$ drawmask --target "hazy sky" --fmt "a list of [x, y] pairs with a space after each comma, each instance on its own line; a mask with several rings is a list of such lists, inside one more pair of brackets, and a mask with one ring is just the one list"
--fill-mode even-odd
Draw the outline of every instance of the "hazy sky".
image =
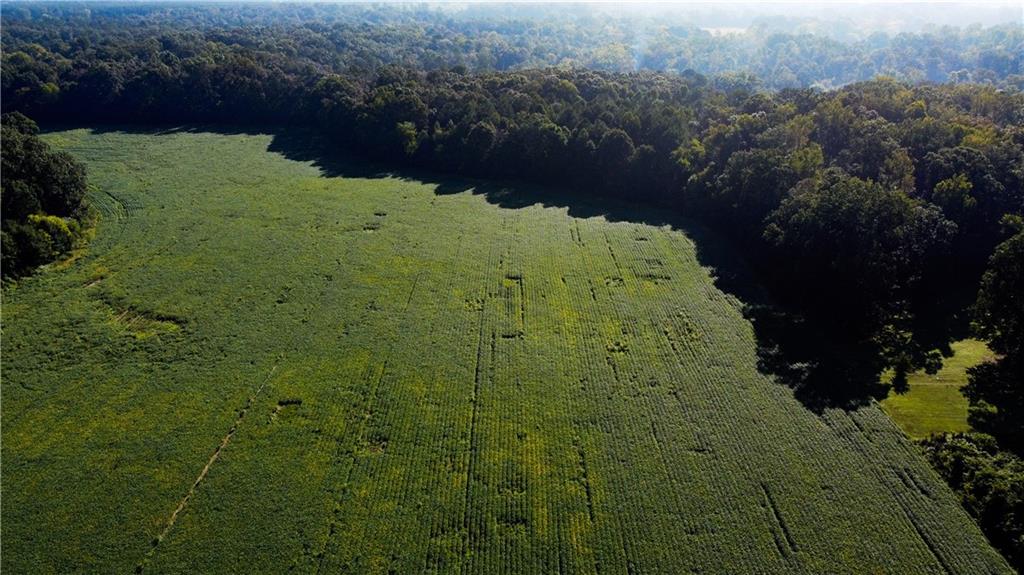
[[[975, 2], [922, 0], [874, 0], [870, 1], [830, 0], [815, 2], [792, 0], [775, 0], [768, 2], [757, 2], [733, 0], [676, 2], [653, 2], [642, 0], [621, 0], [607, 1], [597, 0], [588, 4], [598, 11], [625, 13], [637, 16], [674, 16], [702, 26], [745, 27], [756, 21], [768, 19], [798, 19], [849, 23], [850, 33], [881, 30], [892, 33], [921, 30], [945, 25], [962, 27], [973, 24], [988, 26], [1003, 24], [1016, 24], [1024, 26], [1024, 0], [984, 0]], [[511, 4], [527, 5], [550, 4], [546, 2], [520, 1]], [[510, 2], [484, 2], [491, 6]], [[514, 7], [508, 6], [513, 14]]]

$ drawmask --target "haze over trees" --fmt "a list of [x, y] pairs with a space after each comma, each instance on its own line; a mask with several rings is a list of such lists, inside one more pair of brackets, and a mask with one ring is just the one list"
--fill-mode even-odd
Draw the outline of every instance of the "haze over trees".
[[[839, 5], [826, 21], [794, 18], [801, 6], [788, 3], [760, 16], [729, 15], [729, 5], [701, 15], [700, 8], [586, 6], [471, 6], [292, 4], [268, 5], [156, 5], [19, 3], [3, 8], [7, 50], [24, 52], [12, 61], [29, 65], [25, 58], [55, 63], [69, 58], [80, 62], [94, 50], [125, 64], [152, 59], [158, 52], [169, 50], [186, 60], [209, 50], [200, 40], [281, 57], [326, 72], [370, 71], [389, 64], [424, 70], [464, 67], [474, 73], [557, 66], [616, 72], [650, 70], [724, 75], [720, 82], [777, 88], [810, 86], [835, 87], [885, 74], [909, 81], [988, 83], [1020, 87], [1023, 80], [1020, 57], [1021, 31], [1009, 2], [991, 25], [962, 27], [991, 6], [960, 8], [960, 18], [947, 18], [947, 26], [905, 26], [922, 15], [904, 9], [902, 34], [892, 30], [898, 8], [876, 10], [876, 16], [890, 19], [875, 26], [865, 22], [865, 7], [838, 23]], [[746, 6], [732, 9], [741, 14], [756, 13], [769, 7]], [[59, 27], [75, 26], [75, 35], [58, 34]], [[954, 13], [958, 7], [944, 6], [934, 13]], [[53, 75], [40, 81], [61, 85]], [[68, 70], [72, 79], [86, 70]], [[163, 58], [163, 64], [174, 67], [174, 61]]]

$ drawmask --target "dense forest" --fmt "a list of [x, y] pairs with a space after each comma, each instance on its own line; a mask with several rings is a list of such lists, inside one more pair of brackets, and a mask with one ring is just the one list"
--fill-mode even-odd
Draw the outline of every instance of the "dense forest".
[[[3, 7], [5, 63], [23, 83], [5, 83], [5, 106], [23, 106], [17, 95], [57, 97], [58, 91], [86, 80], [91, 89], [112, 88], [112, 98], [148, 72], [192, 75], [255, 64], [268, 69], [268, 81], [316, 73], [366, 74], [390, 64], [418, 70], [464, 69], [477, 72], [553, 67], [619, 72], [648, 71], [684, 73], [690, 71], [712, 76], [720, 87], [770, 88], [835, 87], [884, 75], [911, 82], [970, 82], [1021, 88], [1024, 84], [1021, 55], [1024, 36], [1019, 25], [932, 28], [918, 33], [891, 34], [869, 29], [836, 37], [797, 22], [761, 17], [740, 33], [719, 34], [680, 17], [625, 11], [609, 15], [585, 6], [477, 7], [460, 11], [422, 5], [359, 5], [313, 4], [247, 5], [15, 3]], [[106, 64], [97, 70], [85, 62]], [[818, 26], [826, 33], [836, 25]]]
[[[771, 311], [750, 312], [764, 344], [763, 366], [815, 403], [859, 401], [870, 395], [887, 370], [897, 391], [911, 370], [937, 370], [950, 342], [972, 331], [985, 337], [1001, 358], [971, 371], [972, 425], [1012, 451], [1024, 449], [1024, 342], [1021, 275], [1024, 258], [1024, 102], [1020, 26], [973, 28], [891, 36], [876, 34], [855, 43], [757, 28], [722, 38], [692, 26], [660, 26], [644, 34], [582, 16], [551, 21], [456, 17], [433, 10], [313, 6], [166, 6], [7, 4], [3, 12], [2, 107], [47, 122], [174, 124], [178, 123], [308, 126], [339, 152], [359, 153], [388, 163], [487, 178], [527, 180], [596, 195], [651, 202], [716, 228], [737, 244], [772, 295]], [[1020, 554], [1020, 520], [990, 528], [997, 543]], [[8, 251], [8, 128], [5, 123], [4, 249]], [[72, 217], [73, 207], [45, 213]]]

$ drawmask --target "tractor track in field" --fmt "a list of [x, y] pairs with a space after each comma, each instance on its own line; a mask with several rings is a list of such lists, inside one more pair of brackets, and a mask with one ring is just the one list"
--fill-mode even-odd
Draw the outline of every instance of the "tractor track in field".
[[116, 242], [123, 234], [128, 220], [142, 208], [138, 201], [126, 200], [107, 190], [95, 188], [90, 191], [90, 196], [102, 219], [113, 224], [110, 232], [112, 240]]
[[135, 574], [143, 573], [146, 565], [155, 553], [159, 545], [174, 526], [178, 517], [187, 506], [198, 488], [223, 450], [230, 442], [249, 410], [272, 378], [281, 362], [277, 362], [273, 367], [258, 388], [248, 399], [245, 405], [226, 434], [213, 452], [195, 480], [168, 519], [160, 533], [152, 542], [151, 547], [142, 560], [136, 565]]

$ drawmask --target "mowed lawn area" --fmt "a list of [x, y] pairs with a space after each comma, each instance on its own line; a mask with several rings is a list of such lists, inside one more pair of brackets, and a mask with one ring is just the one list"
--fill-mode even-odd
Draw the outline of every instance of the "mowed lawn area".
[[968, 409], [967, 399], [961, 394], [960, 389], [967, 381], [967, 369], [994, 357], [984, 342], [969, 339], [956, 342], [951, 346], [954, 353], [952, 357], [944, 359], [942, 369], [933, 376], [920, 371], [909, 376], [907, 392], [902, 394], [891, 393], [881, 404], [886, 413], [912, 438], [923, 438], [935, 433], [968, 431], [970, 427], [967, 421]]
[[640, 209], [627, 221], [606, 220], [600, 204], [571, 210], [544, 202], [502, 202], [500, 190], [478, 195], [457, 180], [434, 184], [395, 177], [328, 177], [314, 165], [275, 154], [272, 135], [75, 130], [48, 134], [45, 139], [87, 163], [94, 202], [103, 213], [95, 238], [83, 255], [38, 274], [3, 295], [2, 570], [6, 573], [704, 573], [1011, 573], [941, 480], [881, 409], [809, 411], [786, 388], [758, 372], [753, 332], [734, 299], [719, 291], [685, 230], [649, 225]]

